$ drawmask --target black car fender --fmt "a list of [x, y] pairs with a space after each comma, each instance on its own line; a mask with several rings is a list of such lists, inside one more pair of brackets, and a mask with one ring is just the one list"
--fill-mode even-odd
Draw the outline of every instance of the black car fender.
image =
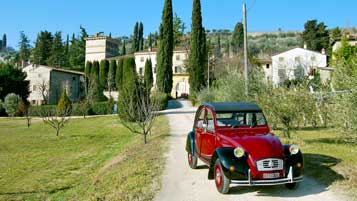
[[[284, 146], [285, 164], [285, 172], [288, 173], [290, 166], [293, 167], [293, 176], [298, 176], [302, 175], [303, 167], [304, 165], [303, 160], [303, 156], [300, 150], [299, 151], [299, 152], [295, 154], [291, 154], [289, 148], [292, 145], [287, 144], [285, 145]], [[299, 168], [298, 163], [300, 163], [300, 167]]]
[[209, 169], [208, 178], [209, 179], [214, 179], [214, 165], [215, 163], [217, 158], [219, 158], [223, 171], [226, 177], [230, 179], [242, 179], [247, 178], [248, 171], [249, 167], [247, 160], [247, 156], [246, 154], [242, 157], [241, 158], [237, 158], [234, 154], [234, 148], [228, 147], [224, 147], [220, 148], [217, 148], [214, 153], [211, 160]]
[[185, 148], [187, 152], [193, 154], [191, 155], [195, 155], [195, 133], [196, 132], [192, 131], [188, 133], [186, 143], [186, 148]]

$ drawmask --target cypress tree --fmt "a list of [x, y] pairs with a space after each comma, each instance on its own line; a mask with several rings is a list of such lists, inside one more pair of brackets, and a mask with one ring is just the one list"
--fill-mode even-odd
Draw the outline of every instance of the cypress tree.
[[151, 59], [147, 59], [149, 60], [146, 60], [145, 64], [144, 79], [144, 85], [147, 91], [150, 92], [150, 91], [153, 86], [153, 78], [152, 67], [152, 63]]
[[98, 61], [94, 61], [91, 70], [91, 80], [88, 92], [89, 99], [96, 101], [101, 101], [106, 100], [106, 98], [103, 94], [103, 89], [100, 84], [99, 81], [99, 63]]
[[67, 33], [66, 40], [64, 47], [64, 59], [63, 59], [64, 61], [63, 66], [68, 67], [70, 66], [69, 61], [69, 36]]
[[108, 78], [108, 90], [111, 91], [115, 88], [115, 80], [116, 72], [115, 72], [117, 68], [117, 62], [115, 60], [111, 60], [109, 65]]
[[90, 87], [89, 85], [91, 77], [91, 72], [93, 63], [91, 61], [87, 61], [86, 63], [85, 70], [85, 76], [86, 86], [85, 84], [86, 90], [87, 95], [88, 93], [88, 87]]
[[144, 23], [140, 22], [139, 27], [139, 31], [138, 35], [139, 41], [139, 46], [138, 48], [140, 51], [144, 49], [144, 40], [143, 33], [144, 35], [143, 30], [144, 32], [143, 24]]
[[122, 58], [118, 60], [117, 68], [116, 70], [116, 74], [115, 81], [118, 92], [119, 91], [122, 85], [123, 73], [123, 60]]
[[108, 60], [103, 60], [100, 62], [99, 77], [99, 81], [100, 87], [104, 89], [107, 88], [107, 78], [108, 74], [109, 64]]
[[[123, 64], [123, 72], [122, 83], [125, 83], [125, 85], [122, 85], [118, 96], [118, 111], [119, 117], [128, 121], [134, 121], [138, 119], [126, 119], [128, 118], [126, 114], [126, 105], [129, 104], [136, 104], [136, 101], [137, 103], [139, 97], [137, 92], [138, 88], [137, 89], [138, 81], [137, 75], [135, 71], [135, 60], [133, 57], [129, 57], [124, 59]], [[132, 108], [131, 105], [130, 108]]]
[[139, 37], [138, 39], [139, 31], [139, 24], [140, 23], [136, 22], [134, 28], [132, 43], [132, 52], [136, 52], [139, 51]]
[[158, 91], [163, 93], [170, 94], [172, 89], [173, 81], [172, 75], [173, 76], [172, 68], [173, 46], [173, 23], [172, 0], [165, 0], [165, 2], [162, 14], [162, 21], [160, 26], [159, 47], [157, 55], [157, 83]]
[[243, 49], [244, 38], [244, 34], [243, 25], [241, 22], [238, 22], [235, 27], [232, 36], [232, 43], [233, 51], [235, 54], [239, 52], [239, 51]]
[[50, 56], [47, 61], [48, 65], [55, 67], [59, 67], [63, 66], [64, 58], [64, 49], [61, 36], [61, 32], [56, 32], [52, 43], [52, 47], [51, 49]]
[[207, 65], [207, 53], [206, 40], [205, 31], [202, 25], [201, 7], [200, 0], [194, 0], [193, 3], [192, 17], [191, 38], [190, 44], [189, 67], [189, 72], [190, 76], [189, 80], [190, 84], [190, 89], [193, 94], [197, 92], [205, 86], [205, 73]]
[[3, 34], [2, 41], [1, 49], [4, 50], [6, 49], [7, 45], [7, 39], [6, 34]]
[[125, 41], [124, 39], [121, 51], [121, 55], [126, 55], [126, 47], [125, 44], [126, 46]]

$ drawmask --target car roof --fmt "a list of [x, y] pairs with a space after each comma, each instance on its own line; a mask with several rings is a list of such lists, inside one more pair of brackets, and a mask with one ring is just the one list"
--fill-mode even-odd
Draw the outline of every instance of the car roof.
[[260, 107], [256, 104], [255, 103], [241, 102], [207, 102], [202, 104], [205, 106], [211, 107], [214, 111], [219, 112], [230, 112], [249, 111], [262, 111]]

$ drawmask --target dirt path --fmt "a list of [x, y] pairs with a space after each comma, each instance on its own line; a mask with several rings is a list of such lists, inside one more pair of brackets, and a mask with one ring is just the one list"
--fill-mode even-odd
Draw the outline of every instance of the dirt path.
[[332, 191], [320, 185], [314, 180], [306, 177], [298, 189], [292, 191], [287, 189], [283, 186], [255, 187], [232, 187], [229, 195], [221, 195], [217, 191], [213, 180], [207, 180], [208, 169], [200, 160], [198, 164], [200, 168], [195, 170], [190, 169], [187, 163], [187, 154], [185, 150], [186, 136], [190, 129], [192, 129], [192, 124], [194, 117], [195, 108], [191, 107], [188, 101], [171, 101], [169, 104], [169, 109], [162, 112], [169, 118], [170, 126], [171, 130], [170, 147], [167, 158], [164, 174], [162, 178], [162, 189], [154, 200], [161, 201], [198, 201], [203, 200], [207, 201], [212, 200], [245, 200], [292, 200], [331, 201], [344, 200], [339, 196], [335, 195]]

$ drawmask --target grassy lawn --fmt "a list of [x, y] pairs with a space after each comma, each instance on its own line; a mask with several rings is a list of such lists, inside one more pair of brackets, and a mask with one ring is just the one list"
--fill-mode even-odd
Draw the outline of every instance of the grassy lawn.
[[323, 184], [330, 187], [334, 190], [336, 190], [353, 197], [353, 199], [357, 199], [357, 135], [349, 135], [339, 132], [338, 130], [329, 128], [330, 129], [305, 129], [292, 132], [292, 138], [289, 139], [282, 137], [282, 132], [278, 131], [274, 132], [286, 143], [294, 143], [299, 145], [304, 155], [305, 171], [305, 175], [315, 178]]
[[61, 130], [60, 137], [55, 137], [55, 130], [39, 121], [34, 122], [31, 127], [27, 128], [23, 119], [0, 119], [0, 200], [151, 200], [160, 187], [160, 176], [163, 170], [164, 158], [163, 154], [167, 148], [165, 144], [169, 128], [166, 118], [160, 116], [155, 124], [152, 136], [148, 136], [148, 145], [143, 145], [141, 136], [132, 134], [119, 123], [117, 117], [96, 117], [84, 119], [72, 119], [66, 127]]

